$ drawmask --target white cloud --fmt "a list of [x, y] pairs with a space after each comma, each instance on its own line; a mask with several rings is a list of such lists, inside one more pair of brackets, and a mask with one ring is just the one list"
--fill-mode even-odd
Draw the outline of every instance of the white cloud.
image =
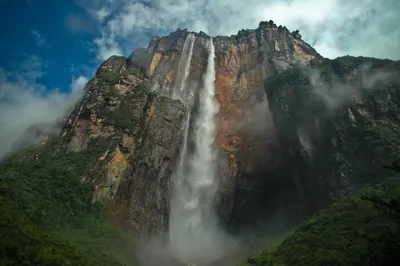
[[74, 92], [78, 92], [82, 90], [88, 81], [89, 80], [88, 78], [83, 76], [79, 76], [78, 78], [73, 78], [72, 83], [70, 85], [71, 91]]
[[111, 12], [104, 7], [101, 8], [93, 11], [93, 14], [96, 18], [97, 19], [101, 22], [105, 20], [111, 13]]
[[291, 30], [299, 29], [304, 39], [312, 45], [323, 55], [331, 58], [341, 55], [360, 55], [384, 58], [400, 59], [400, 54], [398, 49], [400, 37], [400, 17], [397, 13], [400, 8], [400, 2], [396, 0], [375, 1], [371, 0], [255, 0], [248, 1], [214, 0], [170, 0], [138, 1], [116, 0], [111, 1], [103, 0], [92, 0], [91, 5], [86, 5], [88, 12], [96, 15], [101, 28], [101, 36], [95, 40], [99, 59], [104, 60], [113, 54], [128, 55], [137, 45], [135, 35], [146, 30], [161, 31], [166, 33], [179, 27], [195, 31], [203, 31], [211, 35], [231, 35], [243, 28], [256, 28], [260, 21], [270, 20], [287, 27]]
[[38, 32], [39, 31], [33, 30], [32, 29], [31, 33], [34, 37], [36, 41], [36, 43], [38, 46], [42, 46], [45, 42], [46, 41], [45, 37]]
[[353, 80], [351, 79], [345, 82], [335, 80], [328, 82], [321, 77], [321, 71], [315, 70], [310, 73], [309, 79], [314, 92], [325, 104], [329, 109], [334, 110], [348, 103], [357, 98], [361, 97], [363, 91], [368, 91], [377, 90], [381, 88], [384, 88], [394, 80], [399, 73], [393, 70], [388, 71], [380, 70], [373, 70], [369, 64], [365, 63], [353, 71]]
[[109, 58], [110, 56], [115, 55], [122, 55], [123, 53], [117, 42], [114, 38], [115, 37], [106, 38], [108, 37], [101, 37], [103, 38], [98, 38], [94, 40], [94, 42], [97, 47], [97, 58], [100, 60], [105, 60]]
[[[38, 83], [38, 79], [44, 75], [46, 67], [45, 62], [40, 58], [36, 56], [29, 56], [20, 64], [20, 68], [10, 71], [6, 71], [0, 68], [0, 115], [0, 160], [3, 159], [5, 154], [11, 151], [12, 145], [30, 126], [40, 124], [53, 124], [65, 114], [76, 102], [81, 95], [79, 90], [69, 94], [60, 92], [57, 88], [49, 92], [44, 85]], [[70, 87], [78, 89], [86, 79], [82, 77], [76, 78]], [[33, 136], [24, 135], [24, 139], [25, 143], [34, 142]]]

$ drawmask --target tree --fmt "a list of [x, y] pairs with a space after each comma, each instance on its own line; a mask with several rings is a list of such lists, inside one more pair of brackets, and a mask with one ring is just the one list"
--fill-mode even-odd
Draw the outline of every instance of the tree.
[[[370, 248], [372, 256], [369, 262], [369, 266], [398, 266], [400, 259], [400, 196], [392, 197], [387, 200], [371, 196], [362, 196], [361, 199], [371, 202], [376, 208], [382, 211], [384, 215], [387, 215], [393, 219], [394, 219], [397, 224], [397, 227], [394, 233], [385, 244], [381, 251], [377, 251]], [[392, 170], [397, 173], [400, 173], [400, 167], [398, 163], [390, 163], [392, 164], [383, 163], [381, 167]]]

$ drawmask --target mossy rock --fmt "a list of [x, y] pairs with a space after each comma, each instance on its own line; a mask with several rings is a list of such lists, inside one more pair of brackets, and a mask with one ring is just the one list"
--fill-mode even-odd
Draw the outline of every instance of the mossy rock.
[[119, 80], [121, 77], [122, 76], [118, 73], [111, 71], [107, 70], [103, 70], [101, 73], [101, 76], [102, 80], [110, 84], [116, 84]]

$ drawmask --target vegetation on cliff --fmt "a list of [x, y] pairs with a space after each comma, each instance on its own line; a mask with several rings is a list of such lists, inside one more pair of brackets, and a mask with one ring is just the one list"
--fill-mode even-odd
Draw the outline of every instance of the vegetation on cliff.
[[79, 179], [84, 176], [92, 174], [87, 167], [89, 163], [97, 154], [97, 147], [93, 145], [83, 152], [57, 153], [61, 142], [58, 138], [43, 146], [25, 151], [11, 158], [0, 166], [0, 246], [0, 257], [1, 265], [122, 265], [121, 261], [115, 256], [118, 252], [125, 252], [120, 247], [132, 248], [132, 243], [114, 228], [110, 222], [107, 212], [98, 205], [92, 203], [92, 185]]
[[300, 225], [294, 232], [289, 235], [281, 242], [248, 259], [244, 265], [270, 266], [299, 265], [363, 265], [395, 265], [390, 263], [395, 262], [400, 250], [398, 244], [392, 246], [399, 241], [399, 231], [400, 221], [398, 216], [394, 216], [391, 210], [381, 206], [377, 207], [371, 201], [364, 199], [379, 199], [386, 202], [400, 194], [400, 177], [393, 177], [377, 183], [367, 185], [351, 195], [333, 204], [329, 207], [319, 212]]
[[289, 168], [300, 169], [301, 175], [309, 175], [316, 178], [308, 182], [315, 182], [314, 191], [322, 191], [331, 198], [322, 201], [328, 203], [339, 198], [363, 184], [389, 175], [391, 173], [381, 167], [381, 161], [400, 161], [400, 123], [397, 117], [400, 110], [400, 80], [395, 78], [400, 72], [400, 64], [392, 61], [367, 58], [344, 57], [333, 60], [326, 60], [321, 64], [306, 68], [296, 68], [274, 76], [266, 81], [266, 88], [273, 119], [282, 143], [286, 146], [287, 150], [299, 151], [296, 155], [289, 151], [287, 155], [293, 159]]
[[[44, 145], [17, 154], [0, 164], [0, 238], [0, 265], [137, 265], [133, 250], [135, 245], [132, 240], [117, 229], [111, 222], [111, 216], [105, 206], [93, 201], [100, 189], [94, 190], [95, 185], [103, 188], [111, 158], [116, 147], [119, 143], [120, 149], [126, 148], [121, 135], [128, 133], [138, 137], [142, 136], [148, 128], [144, 125], [156, 94], [148, 89], [142, 80], [137, 79], [141, 73], [131, 67], [121, 73], [107, 69], [99, 70], [96, 82], [89, 83], [86, 98], [77, 109], [82, 107], [81, 119], [88, 120], [93, 116], [104, 118], [101, 127], [112, 126], [115, 130], [112, 135], [90, 137], [86, 146], [78, 142], [79, 149], [71, 149], [77, 152], [68, 152], [75, 128], [71, 128], [64, 138], [58, 137], [51, 140]], [[117, 83], [128, 90], [124, 92], [118, 91]], [[117, 58], [110, 62], [118, 65], [121, 60]], [[87, 102], [91, 104], [91, 108], [86, 107]]]
[[383, 160], [391, 164], [400, 161], [399, 123], [398, 116], [400, 94], [398, 78], [392, 79], [400, 70], [400, 63], [392, 61], [358, 57], [343, 57], [333, 60], [326, 60], [321, 64], [313, 65], [309, 68], [296, 68], [272, 77], [266, 81], [267, 94], [277, 130], [282, 142], [290, 149], [301, 153], [288, 155], [296, 158], [288, 161], [286, 167], [299, 170], [301, 174], [308, 175], [307, 184], [313, 190], [303, 192], [312, 200], [326, 203], [337, 201], [309, 218], [299, 226], [280, 243], [272, 245], [259, 254], [247, 259], [245, 265], [361, 265], [397, 265], [400, 252], [400, 223], [399, 214], [400, 176], [387, 178], [394, 173], [382, 166]]

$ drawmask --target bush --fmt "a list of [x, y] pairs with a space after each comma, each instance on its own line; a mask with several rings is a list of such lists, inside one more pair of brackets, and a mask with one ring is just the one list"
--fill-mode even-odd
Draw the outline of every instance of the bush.
[[112, 71], [107, 70], [103, 70], [100, 75], [102, 79], [106, 82], [110, 84], [115, 84], [119, 81], [120, 77], [120, 74], [117, 73]]

